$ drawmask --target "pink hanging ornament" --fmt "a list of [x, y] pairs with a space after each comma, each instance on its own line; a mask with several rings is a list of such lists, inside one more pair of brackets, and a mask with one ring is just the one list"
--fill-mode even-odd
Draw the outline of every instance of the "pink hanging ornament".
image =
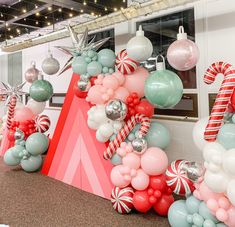
[[199, 58], [199, 50], [196, 44], [192, 41], [188, 39], [187, 38], [187, 33], [184, 33], [184, 29], [182, 25], [179, 28], [179, 32], [177, 35], [177, 40], [170, 45], [167, 52], [167, 59], [170, 65], [174, 68], [180, 71], [186, 71], [193, 68], [197, 63]]

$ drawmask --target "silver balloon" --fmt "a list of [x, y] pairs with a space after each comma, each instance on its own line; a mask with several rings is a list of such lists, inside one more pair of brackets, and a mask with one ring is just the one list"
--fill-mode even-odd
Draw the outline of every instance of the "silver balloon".
[[32, 61], [31, 66], [30, 68], [26, 70], [25, 75], [25, 80], [30, 83], [32, 83], [36, 80], [38, 79], [39, 70], [36, 68], [36, 65], [34, 61], [33, 63]]
[[60, 67], [59, 61], [52, 56], [52, 54], [50, 54], [48, 58], [47, 58], [42, 62], [42, 66], [41, 66], [44, 73], [49, 74], [47, 75], [51, 75], [55, 74], [59, 71]]
[[185, 171], [186, 175], [188, 178], [189, 179], [194, 182], [198, 182], [197, 181], [203, 174], [203, 169], [202, 165], [199, 164], [195, 162], [186, 162], [182, 168]]
[[78, 81], [78, 86], [80, 90], [85, 92], [88, 91], [91, 85], [90, 81], [87, 79], [83, 79]]
[[106, 106], [105, 108], [105, 112], [107, 117], [108, 118], [112, 120], [124, 120], [127, 114], [127, 107], [126, 105], [123, 101], [116, 99], [115, 100], [111, 100]]
[[145, 139], [141, 138], [137, 138], [132, 141], [132, 146], [135, 152], [141, 154], [145, 152], [147, 148], [147, 143]]
[[25, 135], [24, 132], [18, 129], [17, 129], [14, 135], [15, 140], [24, 140]]

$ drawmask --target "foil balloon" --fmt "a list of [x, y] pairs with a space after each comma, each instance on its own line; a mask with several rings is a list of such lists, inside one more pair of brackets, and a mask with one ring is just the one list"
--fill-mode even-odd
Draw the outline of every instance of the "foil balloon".
[[114, 120], [124, 120], [127, 114], [127, 107], [125, 103], [123, 101], [116, 99], [117, 100], [112, 100], [106, 105], [105, 110], [106, 115], [109, 119]]
[[185, 162], [185, 163], [181, 169], [185, 171], [188, 178], [189, 179], [194, 182], [197, 182], [199, 178], [203, 175], [203, 169], [201, 165], [195, 162]]
[[78, 82], [77, 84], [79, 89], [83, 92], [87, 92], [91, 86], [91, 83], [89, 79], [87, 78], [81, 78]]
[[20, 131], [22, 130], [17, 129], [14, 135], [15, 140], [23, 140], [25, 136], [24, 133], [25, 132]]
[[76, 57], [81, 55], [82, 53], [91, 50], [97, 51], [103, 44], [109, 40], [109, 37], [107, 38], [102, 39], [95, 42], [94, 39], [95, 37], [92, 38], [90, 42], [88, 42], [89, 37], [88, 36], [88, 28], [85, 29], [84, 33], [79, 36], [81, 37], [78, 37], [78, 35], [71, 26], [68, 25], [67, 28], [69, 32], [70, 36], [72, 40], [73, 46], [71, 47], [58, 46], [55, 48], [57, 48], [65, 53], [71, 57], [69, 59], [63, 67], [59, 74], [60, 75], [68, 69], [70, 68], [73, 62]]
[[24, 77], [25, 75], [25, 80], [30, 83], [32, 83], [36, 80], [38, 79], [39, 71], [36, 67], [36, 63], [34, 61], [31, 63], [31, 67], [28, 69], [26, 71]]
[[137, 138], [133, 140], [132, 143], [133, 148], [135, 153], [142, 154], [146, 151], [147, 147], [147, 143], [145, 139], [141, 138]]
[[49, 57], [45, 59], [42, 63], [42, 66], [41, 66], [44, 73], [45, 73], [49, 75], [51, 75], [55, 74], [59, 71], [60, 67], [60, 65], [57, 59], [55, 59], [51, 53], [49, 53]]
[[163, 56], [161, 56], [163, 62], [157, 63], [157, 71], [151, 73], [149, 77], [146, 80], [144, 89], [145, 95], [149, 102], [153, 104], [153, 105], [157, 105], [158, 108], [171, 108], [175, 106], [181, 99], [183, 94], [183, 85], [181, 80], [178, 76], [178, 75], [171, 71], [165, 69], [165, 62]]
[[167, 52], [167, 59], [170, 65], [174, 68], [181, 71], [185, 71], [191, 69], [197, 64], [199, 57], [199, 50], [196, 44], [192, 41], [188, 39], [187, 40], [187, 35], [184, 31], [183, 25], [179, 27], [179, 32], [177, 35], [177, 40], [170, 45]]

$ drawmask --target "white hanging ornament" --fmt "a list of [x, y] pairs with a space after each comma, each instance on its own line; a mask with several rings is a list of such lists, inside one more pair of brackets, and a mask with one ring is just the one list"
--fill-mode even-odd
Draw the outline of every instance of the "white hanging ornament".
[[32, 83], [36, 80], [38, 79], [39, 71], [36, 67], [36, 62], [34, 61], [31, 62], [31, 66], [30, 68], [26, 70], [25, 75], [25, 80], [30, 83]]
[[179, 32], [177, 35], [177, 40], [172, 43], [169, 47], [167, 53], [167, 59], [170, 65], [174, 68], [180, 71], [185, 71], [191, 69], [197, 64], [199, 57], [199, 50], [196, 44], [192, 41], [188, 39], [187, 38], [187, 33], [184, 32], [184, 30], [183, 26], [179, 26]]
[[129, 40], [128, 44], [127, 42], [127, 46], [126, 50], [129, 57], [134, 60], [138, 62], [141, 62], [146, 60], [150, 57], [151, 57], [153, 51], [153, 47], [151, 42], [148, 38], [144, 36], [144, 30], [143, 32], [142, 27], [140, 24], [139, 28], [140, 29], [136, 31], [136, 36]]
[[49, 53], [49, 57], [45, 59], [42, 63], [42, 66], [41, 66], [44, 73], [48, 74], [46, 75], [51, 75], [55, 74], [59, 71], [60, 67], [60, 65], [57, 59], [56, 60], [50, 52]]

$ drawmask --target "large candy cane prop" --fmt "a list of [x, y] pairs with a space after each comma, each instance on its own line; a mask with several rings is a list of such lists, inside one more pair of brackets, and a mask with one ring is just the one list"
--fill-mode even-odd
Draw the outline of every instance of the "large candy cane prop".
[[17, 100], [16, 96], [14, 95], [13, 94], [10, 98], [9, 106], [8, 108], [7, 123], [7, 129], [10, 129], [11, 123], [12, 122], [12, 118], [14, 117], [15, 108]]
[[218, 63], [213, 63], [207, 70], [204, 76], [204, 82], [208, 84], [212, 84], [214, 81], [216, 76], [220, 73], [224, 74], [224, 79], [221, 86], [216, 98], [209, 120], [204, 133], [204, 139], [208, 141], [215, 141], [218, 133], [221, 127], [224, 115], [230, 101], [235, 85], [235, 71], [231, 64], [222, 62], [216, 62]]
[[139, 136], [142, 137], [146, 135], [149, 129], [150, 125], [150, 120], [149, 118], [145, 116], [140, 114], [136, 114], [136, 115], [131, 117], [127, 122], [125, 125], [119, 132], [114, 140], [110, 142], [108, 148], [105, 150], [103, 155], [106, 160], [111, 158], [116, 151], [120, 146], [120, 145], [126, 138], [133, 129], [134, 128], [136, 124], [140, 123], [141, 125], [140, 129], [139, 130]]

